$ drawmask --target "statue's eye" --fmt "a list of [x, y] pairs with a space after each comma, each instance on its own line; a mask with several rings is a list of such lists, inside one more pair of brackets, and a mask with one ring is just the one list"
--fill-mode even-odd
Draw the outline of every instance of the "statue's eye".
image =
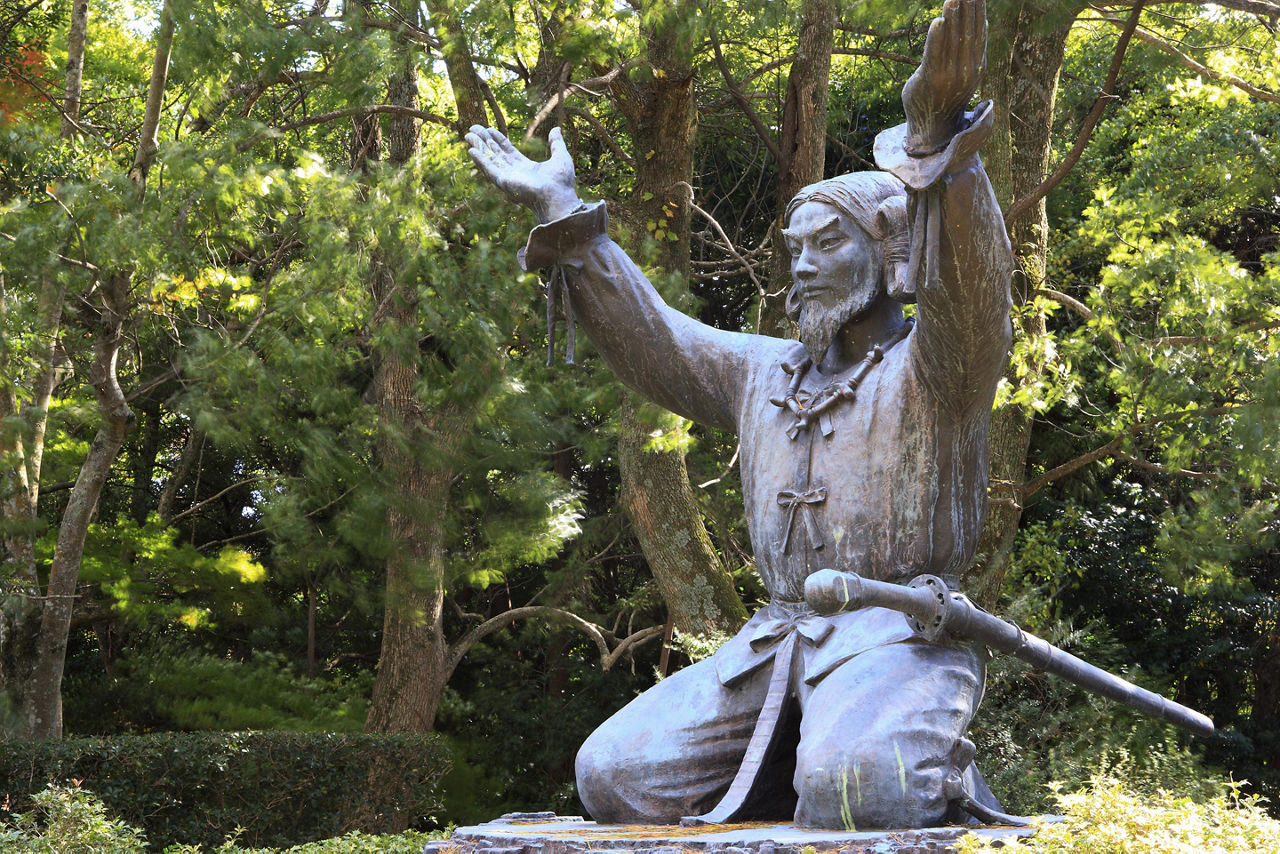
[[843, 236], [833, 235], [820, 239], [818, 245], [823, 250], [830, 250], [835, 248], [842, 244], [844, 240]]

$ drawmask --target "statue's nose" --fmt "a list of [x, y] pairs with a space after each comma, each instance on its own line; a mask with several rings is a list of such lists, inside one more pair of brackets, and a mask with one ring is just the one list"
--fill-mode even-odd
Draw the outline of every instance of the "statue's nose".
[[792, 273], [794, 278], [801, 281], [807, 281], [813, 278], [817, 274], [818, 269], [809, 256], [808, 251], [803, 251], [794, 261], [792, 267]]

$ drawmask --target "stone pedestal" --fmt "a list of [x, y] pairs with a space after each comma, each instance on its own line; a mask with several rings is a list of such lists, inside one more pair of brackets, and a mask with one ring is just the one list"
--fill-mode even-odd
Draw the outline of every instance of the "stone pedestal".
[[783, 823], [756, 822], [692, 827], [636, 825], [601, 825], [572, 816], [561, 817], [550, 813], [514, 813], [484, 824], [458, 828], [450, 839], [429, 843], [423, 854], [589, 854], [627, 851], [636, 854], [682, 854], [689, 851], [710, 854], [814, 854], [836, 850], [842, 854], [951, 854], [959, 837], [972, 833], [990, 839], [1012, 840], [1032, 836], [1034, 829], [1009, 827], [947, 827], [891, 831], [853, 831], [807, 830]]

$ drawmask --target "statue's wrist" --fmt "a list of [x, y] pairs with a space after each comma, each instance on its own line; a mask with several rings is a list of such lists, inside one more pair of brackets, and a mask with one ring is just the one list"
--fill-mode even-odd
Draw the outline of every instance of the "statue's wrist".
[[540, 223], [544, 224], [564, 218], [581, 207], [582, 203], [574, 189], [570, 188], [560, 192], [553, 193], [539, 199], [534, 211]]
[[946, 149], [954, 137], [966, 128], [963, 111], [953, 118], [932, 124], [908, 122], [905, 146], [907, 153], [913, 157], [927, 157], [938, 153]]

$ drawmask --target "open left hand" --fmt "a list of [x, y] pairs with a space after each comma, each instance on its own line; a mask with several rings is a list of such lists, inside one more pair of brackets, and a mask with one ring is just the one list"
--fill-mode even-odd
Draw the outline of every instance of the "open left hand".
[[985, 62], [987, 31], [985, 0], [946, 0], [941, 17], [932, 22], [927, 36], [922, 62], [903, 88], [902, 99], [908, 122], [908, 145], [913, 152], [927, 153], [945, 146], [948, 140], [959, 130], [964, 111], [976, 92]]

